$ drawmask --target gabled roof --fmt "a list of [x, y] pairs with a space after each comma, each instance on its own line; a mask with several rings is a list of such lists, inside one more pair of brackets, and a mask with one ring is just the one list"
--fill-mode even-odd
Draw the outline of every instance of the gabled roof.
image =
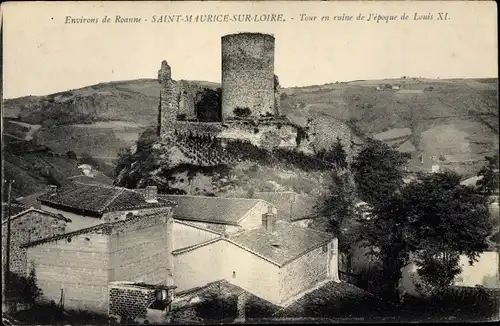
[[26, 243], [20, 246], [21, 248], [32, 247], [41, 244], [68, 238], [84, 234], [98, 233], [105, 234], [111, 234], [115, 231], [120, 232], [120, 227], [128, 223], [141, 219], [145, 219], [164, 215], [161, 213], [154, 213], [152, 214], [142, 215], [138, 215], [128, 219], [115, 221], [106, 223], [103, 223], [82, 229], [62, 234], [60, 234], [46, 238]]
[[263, 227], [256, 229], [249, 230], [234, 234], [228, 237], [228, 240], [243, 248], [261, 256], [281, 267], [294, 260], [306, 253], [327, 243], [335, 237], [331, 234], [297, 226], [284, 221], [277, 221], [275, 227], [274, 232], [270, 233]]
[[67, 210], [82, 212], [89, 215], [98, 216], [106, 212], [118, 211], [134, 209], [140, 209], [173, 206], [173, 203], [167, 200], [158, 199], [158, 202], [152, 203], [146, 202], [144, 196], [133, 190], [119, 187], [74, 183], [66, 186], [53, 193], [48, 193], [40, 197], [41, 204]]
[[[51, 217], [62, 220], [66, 222], [72, 222], [72, 220], [63, 216], [63, 215], [50, 212], [34, 208], [30, 208], [28, 209], [23, 211], [17, 214], [10, 217], [11, 221], [16, 219], [26, 214], [31, 212], [35, 212], [39, 214]], [[4, 224], [7, 222], [7, 218], [6, 218], [2, 220], [2, 224]]]
[[278, 213], [278, 218], [290, 221], [296, 221], [304, 219], [312, 218], [314, 214], [317, 199], [311, 196], [301, 195], [294, 192], [257, 192], [253, 194], [253, 198], [265, 200], [277, 207]]
[[179, 195], [158, 195], [158, 198], [175, 202], [178, 205], [174, 211], [174, 219], [203, 222], [232, 225], [237, 225], [241, 218], [257, 204], [262, 201], [258, 199], [235, 198], [199, 196]]

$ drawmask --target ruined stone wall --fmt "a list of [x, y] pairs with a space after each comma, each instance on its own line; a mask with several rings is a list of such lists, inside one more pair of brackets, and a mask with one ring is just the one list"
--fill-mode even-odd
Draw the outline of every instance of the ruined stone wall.
[[142, 288], [137, 286], [126, 284], [120, 284], [120, 282], [113, 282], [109, 284], [109, 316], [118, 316], [122, 319], [128, 318], [133, 319], [147, 319], [147, 309], [155, 300], [155, 289]]
[[[65, 233], [66, 223], [64, 220], [55, 218], [55, 217], [33, 210], [11, 220], [10, 259], [10, 271], [21, 276], [26, 276], [28, 272], [27, 257], [26, 248], [20, 248], [20, 246], [28, 242], [38, 240], [60, 234]], [[2, 262], [4, 262], [6, 253], [7, 243], [7, 223], [2, 223]]]
[[223, 119], [234, 116], [233, 110], [238, 107], [243, 108], [248, 107], [252, 112], [252, 116], [259, 116], [268, 113], [274, 114], [275, 103], [274, 82], [274, 58], [275, 38], [271, 35], [256, 33], [241, 33], [237, 34], [227, 35], [222, 37], [222, 115]]
[[274, 107], [275, 111], [274, 113], [277, 115], [280, 115], [281, 113], [281, 101], [280, 103], [281, 97], [281, 93], [280, 88], [279, 79], [277, 75], [274, 75], [274, 97], [275, 103]]
[[203, 93], [206, 87], [198, 84], [182, 80], [177, 83], [178, 100], [179, 102], [178, 109], [177, 118], [183, 120], [190, 120], [197, 119], [197, 110], [196, 108], [197, 104], [202, 98]]
[[286, 148], [296, 148], [296, 140], [297, 132], [296, 128], [288, 124], [272, 123], [253, 125], [249, 123], [245, 125], [243, 121], [239, 123], [229, 123], [228, 128], [224, 128], [217, 136], [218, 138], [247, 140], [257, 146], [262, 146], [270, 136], [276, 138], [277, 147]]
[[158, 72], [158, 78], [160, 85], [160, 106], [159, 111], [160, 135], [161, 139], [169, 136], [173, 132], [174, 128], [173, 124], [176, 119], [178, 108], [178, 98], [176, 86], [171, 76], [171, 68], [165, 60], [161, 63], [161, 68]]

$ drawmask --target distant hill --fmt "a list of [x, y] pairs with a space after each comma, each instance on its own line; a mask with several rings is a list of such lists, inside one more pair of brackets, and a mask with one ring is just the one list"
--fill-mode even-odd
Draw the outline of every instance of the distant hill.
[[[99, 121], [126, 121], [146, 125], [156, 121], [159, 100], [160, 88], [159, 82], [155, 79], [141, 79], [137, 80], [102, 83], [78, 89], [61, 92], [44, 96], [30, 96], [4, 100], [4, 117], [17, 118], [24, 122], [46, 126], [66, 124], [88, 124]], [[216, 83], [192, 81], [195, 83], [209, 88], [218, 87]]]
[[[436, 80], [416, 78], [393, 79], [344, 82], [282, 89], [282, 112], [298, 125], [305, 125], [313, 119], [313, 130], [317, 141], [327, 147], [338, 135], [342, 137], [352, 132], [356, 135], [356, 141], [361, 143], [364, 137], [374, 137], [382, 140], [402, 151], [408, 152], [423, 151], [428, 155], [442, 158], [440, 163], [467, 175], [473, 174], [482, 163], [482, 159], [498, 147], [498, 79], [470, 79]], [[140, 79], [128, 81], [102, 83], [78, 89], [61, 92], [45, 96], [28, 96], [4, 101], [4, 118], [15, 120], [4, 134], [4, 140], [11, 141], [27, 140], [46, 146], [59, 154], [70, 150], [79, 155], [86, 153], [112, 163], [122, 148], [133, 145], [139, 135], [148, 125], [156, 125], [160, 86], [156, 79]], [[216, 83], [197, 81], [184, 81], [189, 84], [212, 88], [221, 87]]]

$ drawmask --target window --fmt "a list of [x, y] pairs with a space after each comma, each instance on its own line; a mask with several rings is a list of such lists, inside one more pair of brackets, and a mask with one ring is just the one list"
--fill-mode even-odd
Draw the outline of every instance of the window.
[[328, 247], [326, 244], [322, 246], [322, 252], [325, 253], [328, 251]]

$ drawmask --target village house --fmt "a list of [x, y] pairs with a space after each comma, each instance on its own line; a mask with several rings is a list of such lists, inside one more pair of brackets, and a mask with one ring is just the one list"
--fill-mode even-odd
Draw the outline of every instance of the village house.
[[158, 197], [178, 203], [173, 215], [174, 223], [173, 230], [174, 283], [177, 287], [176, 291], [183, 291], [215, 281], [225, 279], [247, 291], [272, 303], [279, 304], [285, 300], [304, 291], [327, 278], [337, 279], [337, 243], [335, 238], [329, 234], [298, 226], [286, 221], [278, 220], [278, 209], [270, 203], [261, 199], [211, 197], [179, 195], [161, 195]]
[[103, 223], [79, 230], [64, 233], [25, 243], [21, 248], [26, 251], [27, 264], [36, 271], [38, 285], [42, 290], [44, 299], [53, 301], [71, 309], [80, 309], [108, 314], [109, 305], [109, 282], [124, 281], [151, 284], [159, 287], [172, 285], [172, 262], [170, 258], [171, 218], [173, 203], [169, 209], [137, 216], [130, 215], [124, 219]]
[[38, 198], [42, 210], [57, 214], [61, 214], [73, 221], [67, 225], [67, 231], [74, 231], [106, 222], [117, 221], [124, 218], [128, 215], [141, 215], [170, 210], [170, 202], [157, 198], [157, 188], [153, 186], [147, 188], [142, 191], [131, 190], [125, 188], [94, 184], [71, 183], [59, 189], [54, 189], [50, 192], [43, 195]]
[[286, 300], [303, 292], [328, 279], [338, 280], [337, 261], [337, 241], [329, 234], [305, 228], [283, 221], [276, 221], [275, 214], [269, 213], [263, 215], [261, 227], [242, 231], [228, 235], [211, 239], [199, 244], [173, 251], [174, 259], [174, 283], [179, 291], [201, 286], [216, 280], [224, 279], [257, 296], [274, 304], [283, 304]]
[[[259, 199], [171, 195], [157, 195], [155, 187], [139, 190], [89, 185], [74, 185], [44, 195], [39, 199], [43, 210], [31, 209], [20, 214], [37, 214], [61, 220], [53, 232], [34, 237], [29, 232], [37, 232], [40, 223], [31, 224], [33, 230], [21, 232], [23, 238], [12, 242], [13, 251], [18, 251], [26, 270], [34, 268], [45, 299], [63, 303], [65, 307], [107, 313], [120, 310], [112, 305], [124, 301], [124, 297], [147, 293], [149, 299], [140, 303], [142, 316], [154, 302], [153, 297], [165, 290], [171, 297], [173, 289], [180, 293], [218, 281], [224, 280], [268, 302], [279, 305], [328, 280], [338, 281], [338, 240], [330, 234], [303, 227], [277, 218], [278, 209], [269, 202]], [[13, 223], [13, 230], [20, 230], [18, 225]]]

